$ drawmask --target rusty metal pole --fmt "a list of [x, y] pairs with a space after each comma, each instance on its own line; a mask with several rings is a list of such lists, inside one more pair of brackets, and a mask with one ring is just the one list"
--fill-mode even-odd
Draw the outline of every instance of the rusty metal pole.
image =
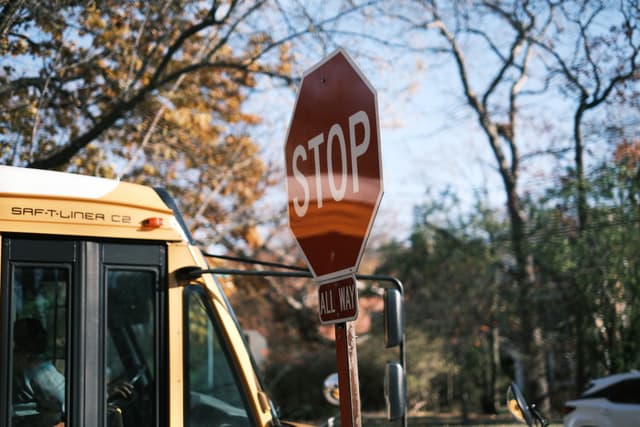
[[336, 348], [336, 357], [339, 385], [341, 424], [344, 427], [361, 427], [361, 417], [359, 387], [357, 356], [355, 328], [352, 321], [335, 324]]

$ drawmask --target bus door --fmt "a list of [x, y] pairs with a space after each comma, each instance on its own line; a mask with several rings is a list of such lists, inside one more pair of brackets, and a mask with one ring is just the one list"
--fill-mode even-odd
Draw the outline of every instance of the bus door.
[[167, 408], [166, 397], [160, 390], [166, 389], [166, 323], [166, 247], [162, 244], [122, 243], [15, 236], [3, 236], [1, 250], [0, 315], [0, 425], [11, 427], [33, 426], [154, 427], [165, 425]]

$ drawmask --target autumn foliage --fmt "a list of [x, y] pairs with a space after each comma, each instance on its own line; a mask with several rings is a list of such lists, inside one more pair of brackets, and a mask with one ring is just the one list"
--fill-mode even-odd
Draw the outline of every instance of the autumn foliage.
[[256, 236], [249, 218], [251, 204], [263, 195], [269, 170], [259, 155], [259, 149], [249, 132], [261, 119], [244, 111], [243, 106], [261, 76], [274, 76], [285, 84], [289, 82], [288, 48], [285, 43], [271, 40], [265, 27], [254, 15], [264, 6], [264, 2], [196, 2], [187, 0], [158, 2], [114, 1], [89, 2], [49, 0], [14, 2], [0, 13], [1, 48], [0, 87], [0, 163], [48, 169], [63, 169], [90, 175], [124, 179], [165, 186], [179, 198], [192, 230], [200, 241], [219, 240], [223, 233], [226, 245], [238, 239], [253, 244]]

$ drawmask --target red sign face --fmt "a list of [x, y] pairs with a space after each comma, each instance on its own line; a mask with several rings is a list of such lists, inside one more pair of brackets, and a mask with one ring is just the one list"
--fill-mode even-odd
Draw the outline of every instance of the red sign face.
[[344, 276], [356, 272], [374, 218], [382, 196], [382, 177], [376, 93], [344, 51], [338, 50], [304, 74], [285, 144], [285, 156], [289, 225], [316, 279], [321, 282]]
[[318, 288], [318, 299], [319, 313], [321, 324], [332, 324], [355, 320], [358, 315], [358, 295], [355, 277], [351, 276], [334, 282], [322, 283]]

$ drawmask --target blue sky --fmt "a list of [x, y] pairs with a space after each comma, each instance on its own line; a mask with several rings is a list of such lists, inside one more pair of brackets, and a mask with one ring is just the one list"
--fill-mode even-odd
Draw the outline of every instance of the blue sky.
[[[427, 200], [427, 189], [433, 196], [448, 188], [462, 200], [461, 210], [470, 207], [477, 191], [486, 191], [487, 202], [497, 209], [504, 209], [504, 191], [493, 154], [475, 116], [463, 98], [459, 76], [450, 55], [437, 55], [424, 46], [438, 46], [436, 31], [426, 32], [422, 28], [413, 33], [407, 33], [395, 25], [354, 15], [354, 19], [335, 24], [332, 28], [344, 36], [333, 40], [350, 54], [377, 91], [380, 116], [384, 181], [384, 195], [372, 233], [401, 239], [407, 235], [413, 220], [413, 207]], [[564, 94], [552, 89], [541, 95], [520, 96], [518, 103], [518, 119], [516, 131], [521, 158], [519, 186], [520, 195], [528, 192], [537, 195], [554, 184], [554, 179], [572, 164], [571, 137], [575, 93], [565, 90]], [[265, 117], [264, 124], [255, 137], [264, 149], [265, 157], [283, 170], [284, 164], [284, 141], [295, 100], [295, 91], [287, 89], [277, 89], [265, 82], [261, 96], [255, 98], [249, 108]], [[495, 58], [482, 37], [467, 37], [460, 40], [468, 67], [472, 89], [477, 93], [483, 93], [498, 70]], [[329, 53], [326, 44], [304, 41], [295, 45], [293, 51], [298, 76]], [[489, 29], [497, 47], [505, 50], [510, 44], [512, 35], [494, 29], [497, 21], [494, 16], [485, 16], [485, 21], [474, 24], [480, 28]], [[597, 130], [586, 140], [591, 160], [611, 152], [604, 133]], [[534, 75], [545, 75], [544, 58], [535, 57], [530, 70], [533, 74], [524, 85], [525, 90], [539, 90], [542, 84]], [[405, 42], [413, 45], [413, 52], [375, 43], [356, 34], [375, 37], [379, 40]], [[284, 182], [275, 188], [269, 200], [284, 205], [286, 201]], [[567, 148], [564, 158], [532, 154], [551, 147], [558, 149]], [[505, 105], [505, 85], [492, 99], [496, 110]], [[571, 30], [568, 26], [562, 37], [568, 48], [575, 46]], [[331, 17], [331, 8], [323, 7], [312, 12]], [[553, 84], [561, 86], [559, 77]]]
[[[470, 202], [474, 190], [487, 184], [498, 185], [497, 175], [486, 168], [488, 161], [486, 143], [478, 133], [472, 118], [463, 103], [451, 103], [451, 98], [439, 92], [445, 87], [433, 76], [416, 83], [415, 75], [407, 67], [405, 76], [394, 69], [362, 69], [378, 92], [384, 184], [384, 194], [372, 232], [399, 238], [405, 237], [413, 220], [413, 207], [425, 200], [427, 187], [437, 192], [450, 187]], [[265, 156], [280, 168], [284, 169], [284, 143], [296, 96], [292, 90], [270, 88], [250, 108], [260, 114], [265, 112], [263, 106], [268, 105], [268, 114], [261, 129], [256, 135], [257, 140], [263, 148]], [[271, 204], [286, 203], [284, 181], [274, 189], [269, 199]]]
[[[497, 173], [493, 169], [492, 159], [486, 142], [467, 106], [460, 100], [456, 82], [449, 79], [450, 73], [442, 67], [416, 69], [416, 57], [405, 57], [403, 66], [371, 63], [358, 57], [353, 58], [377, 91], [381, 130], [384, 183], [384, 195], [371, 233], [402, 239], [407, 235], [413, 220], [413, 207], [425, 201], [428, 188], [433, 195], [450, 187], [470, 206], [475, 191], [481, 188], [489, 188], [493, 203], [500, 208], [504, 200]], [[248, 109], [264, 116], [263, 124], [254, 137], [263, 148], [265, 157], [284, 170], [284, 143], [296, 97], [295, 90], [267, 86], [249, 105]], [[268, 200], [273, 205], [286, 203], [285, 187], [283, 182], [274, 188]], [[307, 62], [307, 68], [314, 64], [311, 57]], [[352, 56], [352, 51], [345, 47], [346, 51]], [[323, 59], [319, 55], [315, 61]]]

